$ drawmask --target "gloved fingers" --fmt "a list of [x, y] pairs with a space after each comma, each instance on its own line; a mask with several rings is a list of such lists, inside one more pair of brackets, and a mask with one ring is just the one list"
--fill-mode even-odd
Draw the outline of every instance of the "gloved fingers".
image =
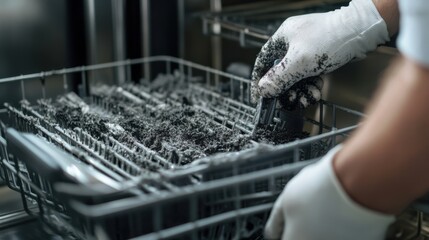
[[304, 109], [316, 103], [320, 100], [320, 92], [319, 90], [316, 91], [319, 92], [316, 96], [309, 94], [309, 92], [298, 92], [300, 93], [296, 94], [296, 98], [292, 101], [286, 100], [284, 100], [288, 98], [285, 98], [282, 97], [278, 99], [282, 99], [280, 103], [281, 108], [291, 111], [297, 110], [300, 109]]
[[311, 96], [304, 94], [306, 93], [301, 93], [298, 103], [298, 105], [300, 109], [304, 109], [313, 104], [314, 104], [314, 100], [313, 102]]
[[252, 101], [256, 103], [259, 98], [259, 94], [258, 83], [260, 79], [263, 75], [264, 64], [263, 60], [264, 60], [267, 47], [267, 46], [271, 44], [272, 40], [273, 39], [269, 39], [264, 45], [261, 49], [257, 56], [251, 76], [251, 93]]
[[260, 94], [264, 97], [276, 97], [290, 88], [296, 83], [302, 79], [307, 77], [310, 73], [304, 70], [308, 64], [306, 61], [305, 57], [295, 53], [291, 48], [286, 55], [281, 62], [269, 70], [260, 80], [258, 86], [259, 86]]
[[290, 89], [283, 93], [279, 97], [279, 101], [281, 108], [291, 111], [298, 109], [303, 109], [316, 103], [320, 100], [322, 95], [321, 91], [323, 87], [323, 80], [318, 77], [313, 78], [308, 78], [301, 81], [293, 85]]
[[270, 216], [265, 226], [264, 233], [264, 237], [269, 240], [274, 239], [280, 239], [284, 230], [286, 221], [285, 223], [284, 213], [282, 205], [282, 197], [280, 196], [276, 201], [272, 210], [270, 214]]
[[305, 89], [298, 94], [298, 108], [300, 109], [304, 109], [318, 102], [321, 98], [321, 92], [315, 85], [309, 84], [310, 85], [305, 85]]
[[321, 98], [321, 90], [314, 85], [310, 84], [308, 85], [306, 85], [306, 91], [303, 91], [303, 95], [307, 97], [308, 99], [312, 99], [312, 102], [316, 102], [320, 100]]
[[271, 37], [263, 46], [260, 51], [257, 55], [252, 73], [252, 80], [259, 80], [263, 75], [262, 69], [264, 68], [264, 60], [267, 50], [272, 43], [273, 41]]
[[252, 101], [255, 102], [259, 99], [260, 94], [260, 90], [258, 84], [261, 78], [273, 67], [275, 60], [279, 59], [283, 59], [287, 52], [288, 44], [286, 40], [279, 38], [274, 35], [273, 37], [269, 39], [265, 45], [262, 48], [256, 59], [252, 75], [251, 89]]
[[[288, 90], [295, 84], [303, 79], [309, 78], [333, 71], [350, 60], [347, 57], [351, 54], [346, 54], [346, 56], [338, 56], [334, 57], [326, 53], [316, 53], [322, 50], [317, 50], [317, 46], [312, 47], [315, 49], [309, 50], [307, 45], [303, 43], [295, 41], [289, 43], [290, 45], [287, 53], [280, 63], [269, 70], [259, 81], [259, 93], [265, 97], [275, 97]], [[318, 82], [317, 87], [321, 89], [324, 86], [318, 84], [323, 82]]]

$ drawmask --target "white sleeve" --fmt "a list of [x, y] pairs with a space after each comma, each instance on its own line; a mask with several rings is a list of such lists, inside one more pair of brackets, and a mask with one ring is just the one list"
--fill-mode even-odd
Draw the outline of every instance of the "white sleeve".
[[429, 67], [429, 0], [398, 0], [400, 12], [400, 32], [397, 44], [400, 51], [408, 57], [428, 67]]
[[392, 215], [378, 212], [356, 203], [346, 192], [334, 170], [333, 162], [335, 155], [341, 150], [341, 144], [326, 154], [320, 161], [303, 169], [299, 174], [289, 181], [282, 193], [274, 205], [273, 209], [265, 229], [265, 237], [268, 239], [280, 239], [287, 240], [306, 239], [351, 240], [380, 240], [385, 239], [386, 231], [388, 227], [396, 218]]

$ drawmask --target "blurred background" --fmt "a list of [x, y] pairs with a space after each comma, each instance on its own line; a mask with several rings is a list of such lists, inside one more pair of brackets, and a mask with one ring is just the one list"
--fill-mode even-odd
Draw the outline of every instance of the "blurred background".
[[[222, 70], [248, 77], [259, 49], [286, 17], [311, 12], [319, 12], [328, 11], [347, 4], [348, 0], [312, 0], [302, 1], [280, 0], [275, 1], [255, 0], [1, 0], [0, 5], [0, 78], [15, 76], [57, 69], [159, 55], [170, 55]], [[397, 54], [397, 50], [390, 45], [381, 47], [362, 61], [351, 63], [329, 75], [325, 76], [324, 99], [361, 111], [364, 109], [378, 84], [379, 78], [391, 59]], [[20, 215], [20, 197], [6, 189], [0, 189], [0, 228], [2, 236], [19, 236], [23, 239], [45, 239], [44, 231], [26, 215]], [[16, 103], [24, 96], [31, 101], [41, 97], [39, 90], [40, 80], [27, 82], [23, 90], [19, 81], [0, 85], [0, 105], [5, 102]], [[63, 92], [66, 84], [69, 89], [78, 91], [81, 80], [78, 76], [72, 76], [65, 82], [58, 78], [46, 86], [46, 97], [53, 97]], [[119, 83], [123, 81], [123, 72], [102, 72], [90, 77], [92, 82]], [[17, 225], [40, 233], [34, 234], [26, 230], [13, 228], [10, 219], [16, 219], [16, 223], [30, 221], [29, 225]], [[144, 77], [145, 70], [134, 68], [132, 72], [132, 79], [136, 81]]]
[[[110, 0], [1, 0], [0, 8], [0, 78], [51, 70], [148, 56], [165, 55], [174, 56], [226, 71], [234, 63], [241, 63], [247, 66], [244, 73], [249, 72], [260, 47], [286, 17], [308, 12], [327, 11], [345, 5], [348, 1], [341, 0], [329, 1], [294, 1], [280, 0], [276, 1], [212, 0]], [[359, 110], [365, 105], [375, 86], [380, 73], [395, 53], [395, 48], [384, 48], [372, 54], [366, 60], [351, 64], [326, 78], [331, 80], [326, 82], [330, 89], [324, 97], [337, 101], [340, 96], [342, 101]], [[0, 85], [0, 102], [17, 100], [21, 98], [22, 93], [12, 91], [19, 88], [18, 83]], [[120, 74], [107, 73], [97, 77], [97, 81], [111, 83], [121, 81]], [[63, 83], [50, 84], [47, 95], [54, 96], [63, 89]], [[27, 99], [40, 97], [28, 84], [24, 93]], [[69, 79], [71, 88], [76, 91], [79, 79]], [[141, 71], [133, 68], [133, 79], [141, 78]], [[259, 33], [260, 37], [254, 37], [246, 32]]]

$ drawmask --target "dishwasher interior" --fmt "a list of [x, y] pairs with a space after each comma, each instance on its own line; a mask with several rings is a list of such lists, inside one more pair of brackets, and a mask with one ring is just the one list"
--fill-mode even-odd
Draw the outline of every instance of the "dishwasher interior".
[[[364, 63], [353, 63], [338, 71], [325, 77], [324, 99], [298, 116], [303, 125], [297, 130], [286, 127], [291, 118], [282, 118], [280, 110], [275, 111], [273, 121], [257, 135], [253, 136], [255, 106], [250, 100], [250, 68], [233, 66], [235, 61], [250, 65], [258, 49], [269, 37], [284, 18], [304, 13], [329, 11], [345, 4], [349, 1], [254, 1], [244, 4], [210, 1], [209, 11], [187, 14], [186, 10], [205, 4], [177, 0], [178, 34], [177, 57], [154, 55], [144, 29], [153, 18], [146, 15], [153, 1], [140, 1], [142, 36], [142, 58], [125, 59], [115, 58], [113, 62], [97, 64], [96, 58], [90, 58], [86, 65], [0, 79], [0, 88], [14, 86], [14, 98], [4, 100], [0, 108], [1, 120], [0, 152], [1, 160], [0, 176], [9, 188], [19, 193], [26, 216], [34, 216], [52, 233], [67, 239], [263, 239], [262, 230], [274, 201], [289, 179], [304, 167], [316, 161], [335, 145], [345, 139], [357, 126], [368, 95], [353, 97], [334, 94], [351, 86], [344, 83], [343, 78], [350, 78], [350, 71], [369, 72], [371, 79], [377, 79], [377, 69], [396, 53], [390, 48], [381, 48]], [[410, 209], [400, 217], [390, 231], [388, 239], [426, 239], [426, 217], [422, 212]], [[212, 46], [209, 50], [201, 51], [203, 55], [211, 51], [211, 60], [193, 52], [197, 50], [188, 47], [196, 42]], [[123, 56], [120, 45], [122, 29], [114, 28], [115, 56]], [[114, 24], [121, 24], [121, 13], [113, 12]], [[203, 38], [195, 38], [195, 24]], [[92, 57], [94, 44], [89, 44], [88, 51]], [[372, 94], [363, 84], [365, 94]], [[89, 43], [95, 43], [89, 33]], [[235, 56], [245, 51], [242, 58]], [[228, 48], [237, 48], [236, 54]], [[122, 9], [113, 3], [112, 8]], [[184, 57], [198, 62], [185, 61]], [[366, 76], [357, 75], [367, 81]]]

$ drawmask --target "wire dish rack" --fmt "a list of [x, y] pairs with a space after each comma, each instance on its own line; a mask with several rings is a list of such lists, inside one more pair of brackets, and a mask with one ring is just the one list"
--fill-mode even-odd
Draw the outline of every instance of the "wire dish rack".
[[[245, 135], [252, 133], [255, 108], [250, 102], [250, 80], [242, 78], [184, 60], [166, 56], [147, 58], [58, 70], [2, 79], [0, 83], [21, 82], [22, 102], [17, 106], [5, 103], [1, 112], [7, 116], [7, 124], [2, 123], [0, 140], [1, 176], [10, 188], [21, 193], [25, 209], [29, 214], [38, 216], [45, 224], [61, 234], [75, 239], [255, 239], [262, 238], [261, 233], [273, 203], [289, 179], [306, 166], [316, 161], [357, 127], [358, 120], [362, 117], [361, 113], [321, 100], [316, 111], [309, 111], [305, 116], [305, 129], [314, 133], [306, 138], [277, 146], [251, 141], [251, 146], [241, 151], [220, 153], [203, 157], [187, 164], [181, 164], [181, 158], [167, 148], [157, 151], [136, 141], [122, 142], [110, 134], [102, 134], [97, 138], [81, 128], [67, 129], [60, 124], [49, 121], [43, 111], [25, 100], [24, 89], [27, 81], [40, 78], [41, 98], [46, 98], [46, 88], [51, 82], [66, 79], [72, 74], [80, 75], [83, 84], [82, 99], [73, 94], [68, 94], [68, 101], [79, 106], [90, 104], [107, 111], [111, 106], [97, 96], [91, 83], [90, 73], [106, 70], [125, 69], [127, 82], [116, 89], [127, 99], [142, 104], [149, 111], [154, 111], [165, 102], [178, 102], [174, 95], [161, 96], [150, 81], [144, 80], [138, 85], [131, 83], [131, 67], [136, 66], [157, 66], [158, 73], [176, 76], [170, 81], [180, 81], [185, 83], [188, 96], [202, 101], [195, 101], [193, 107], [210, 117], [210, 122]], [[349, 124], [337, 125], [339, 117], [351, 119]], [[276, 116], [270, 126], [275, 127], [283, 121]]]

